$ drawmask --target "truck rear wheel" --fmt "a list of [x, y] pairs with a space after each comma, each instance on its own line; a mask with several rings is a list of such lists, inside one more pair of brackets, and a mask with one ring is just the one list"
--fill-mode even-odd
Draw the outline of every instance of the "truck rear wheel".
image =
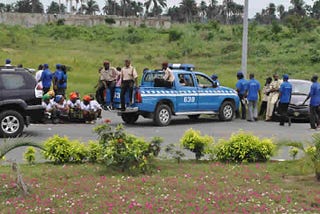
[[24, 120], [21, 114], [16, 111], [11, 110], [7, 110], [0, 113], [0, 136], [3, 137], [11, 138], [12, 137], [16, 137], [21, 134], [24, 128]]
[[222, 121], [230, 121], [232, 120], [234, 116], [235, 108], [232, 102], [228, 101], [224, 101], [221, 106], [219, 112], [219, 119]]
[[171, 110], [169, 106], [164, 104], [160, 104], [157, 108], [154, 117], [154, 123], [159, 126], [166, 126], [170, 124], [171, 120], [171, 114], [172, 116]]
[[122, 114], [121, 117], [123, 121], [127, 124], [134, 124], [137, 120], [139, 116], [138, 114], [134, 113], [124, 113], [126, 114]]

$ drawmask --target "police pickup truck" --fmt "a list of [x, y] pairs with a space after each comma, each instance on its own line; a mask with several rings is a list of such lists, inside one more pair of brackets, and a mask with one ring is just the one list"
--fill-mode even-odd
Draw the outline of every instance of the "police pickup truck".
[[[161, 78], [164, 74], [164, 72], [160, 70], [148, 70], [144, 71], [140, 87], [135, 90], [134, 102], [128, 110], [118, 112], [124, 122], [128, 124], [132, 124], [135, 123], [140, 115], [144, 117], [153, 119], [154, 123], [159, 126], [166, 126], [170, 124], [172, 116], [185, 115], [192, 119], [197, 119], [201, 114], [214, 115], [218, 115], [219, 119], [223, 121], [229, 121], [233, 119], [235, 112], [239, 106], [239, 99], [235, 90], [227, 87], [219, 86], [215, 86], [213, 80], [204, 73], [194, 71], [194, 66], [189, 64], [170, 64], [169, 66], [173, 72], [175, 79], [172, 87], [155, 87], [155, 78]], [[115, 99], [119, 99], [119, 93], [116, 92]]]

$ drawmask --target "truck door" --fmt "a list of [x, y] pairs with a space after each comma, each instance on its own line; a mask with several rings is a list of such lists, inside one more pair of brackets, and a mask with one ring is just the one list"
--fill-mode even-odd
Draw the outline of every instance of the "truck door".
[[213, 83], [209, 78], [205, 76], [200, 74], [196, 74], [195, 76], [197, 81], [197, 89], [199, 98], [198, 105], [198, 109], [201, 111], [206, 110], [204, 111], [213, 110], [217, 110], [219, 107], [219, 102], [220, 104], [218, 93], [218, 88], [213, 88]]
[[176, 111], [180, 112], [197, 111], [198, 109], [198, 96], [197, 89], [194, 84], [194, 81], [191, 74], [189, 73], [179, 73], [177, 77], [180, 80], [175, 82], [180, 85], [176, 86], [177, 90], [177, 107]]

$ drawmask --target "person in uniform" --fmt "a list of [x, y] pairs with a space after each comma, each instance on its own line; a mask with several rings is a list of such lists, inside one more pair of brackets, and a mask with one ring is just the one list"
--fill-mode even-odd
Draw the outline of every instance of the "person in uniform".
[[124, 66], [121, 70], [120, 76], [121, 80], [121, 91], [120, 95], [121, 105], [121, 111], [125, 111], [126, 110], [125, 101], [125, 95], [128, 90], [129, 92], [130, 105], [132, 104], [133, 92], [133, 87], [136, 86], [138, 87], [138, 79], [137, 81], [138, 75], [135, 68], [131, 65], [131, 61], [127, 59], [126, 61], [125, 59], [125, 68]]
[[[240, 71], [238, 72], [237, 73], [237, 78], [238, 80], [236, 84], [236, 90], [238, 94], [240, 100], [241, 108], [241, 119], [246, 119], [246, 96], [245, 96], [247, 88], [247, 81], [244, 77], [244, 74]], [[239, 117], [240, 117], [239, 111], [236, 112], [238, 118]]]
[[273, 114], [275, 105], [279, 97], [279, 92], [280, 86], [282, 82], [279, 78], [278, 74], [274, 74], [273, 76], [274, 80], [270, 83], [270, 88], [268, 100], [267, 106], [266, 117], [266, 121], [271, 121]]
[[247, 86], [246, 94], [248, 101], [248, 117], [247, 121], [251, 122], [259, 120], [258, 119], [258, 108], [257, 110], [258, 98], [262, 97], [261, 96], [260, 91], [260, 83], [254, 78], [254, 74], [250, 74], [249, 76], [250, 80], [248, 81]]
[[262, 90], [262, 103], [261, 101], [259, 116], [263, 116], [265, 114], [267, 106], [269, 94], [270, 88], [270, 84], [272, 80], [272, 79], [273, 78], [269, 77], [265, 79], [267, 80], [266, 81], [264, 86]]
[[215, 74], [214, 73], [211, 77], [211, 78], [213, 81], [213, 87], [215, 87], [215, 88], [220, 86], [220, 81], [219, 83], [218, 76]]
[[306, 99], [303, 103], [303, 106], [307, 100], [311, 98], [310, 103], [310, 123], [311, 129], [315, 129], [320, 128], [320, 84], [318, 81], [318, 77], [319, 76], [315, 75], [311, 78], [312, 84], [310, 88], [310, 91]]
[[44, 69], [41, 75], [40, 81], [42, 82], [43, 88], [43, 94], [46, 94], [50, 89], [53, 76], [50, 70], [49, 69], [49, 65], [47, 64], [45, 64], [43, 65]]
[[100, 82], [98, 90], [99, 97], [98, 102], [104, 106], [105, 106], [106, 102], [105, 103], [104, 93], [105, 89], [109, 89], [110, 91], [110, 104], [107, 106], [105, 107], [110, 111], [113, 107], [113, 102], [114, 98], [115, 90], [116, 83], [119, 78], [119, 73], [116, 68], [112, 67], [110, 67], [110, 62], [108, 61], [104, 61], [103, 66], [99, 71], [100, 75]]
[[5, 62], [5, 66], [9, 66], [7, 67], [13, 66], [11, 64], [11, 60], [10, 59], [6, 59]]
[[168, 63], [167, 62], [163, 62], [162, 65], [162, 71], [164, 71], [164, 75], [163, 77], [164, 81], [164, 85], [167, 87], [171, 87], [173, 86], [173, 82], [175, 78], [172, 71], [168, 66]]
[[[289, 77], [286, 73], [284, 76], [283, 74], [283, 81], [279, 89], [279, 102], [278, 111], [280, 115], [280, 121], [279, 125], [282, 126], [284, 126], [285, 122], [286, 121], [288, 116], [287, 117], [288, 108], [291, 98], [292, 91], [292, 87], [291, 83], [288, 82]], [[289, 126], [291, 125], [291, 121], [289, 118]]]

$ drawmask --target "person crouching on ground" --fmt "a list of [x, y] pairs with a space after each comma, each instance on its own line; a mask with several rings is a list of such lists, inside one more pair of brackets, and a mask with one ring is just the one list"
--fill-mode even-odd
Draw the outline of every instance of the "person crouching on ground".
[[100, 105], [94, 98], [94, 97], [91, 93], [90, 96], [91, 100], [90, 103], [91, 107], [93, 110], [95, 114], [95, 118], [101, 118], [102, 107]]
[[46, 119], [50, 119], [54, 120], [55, 119], [54, 116], [55, 118], [54, 112], [54, 108], [53, 101], [50, 100], [50, 96], [47, 92], [47, 94], [43, 95], [42, 100], [42, 105], [45, 109], [45, 115]]
[[54, 108], [56, 112], [57, 118], [58, 116], [59, 121], [56, 122], [64, 122], [61, 120], [66, 120], [68, 118], [69, 114], [69, 108], [66, 101], [62, 95], [57, 95], [54, 100]]
[[85, 123], [94, 123], [95, 117], [95, 113], [91, 105], [90, 106], [91, 97], [88, 95], [84, 95], [81, 104], [81, 108], [84, 120], [85, 120]]
[[71, 119], [76, 118], [74, 119], [78, 119], [82, 118], [81, 106], [81, 102], [76, 92], [71, 92], [69, 96], [69, 101], [68, 99], [67, 104], [69, 108], [69, 115]]

